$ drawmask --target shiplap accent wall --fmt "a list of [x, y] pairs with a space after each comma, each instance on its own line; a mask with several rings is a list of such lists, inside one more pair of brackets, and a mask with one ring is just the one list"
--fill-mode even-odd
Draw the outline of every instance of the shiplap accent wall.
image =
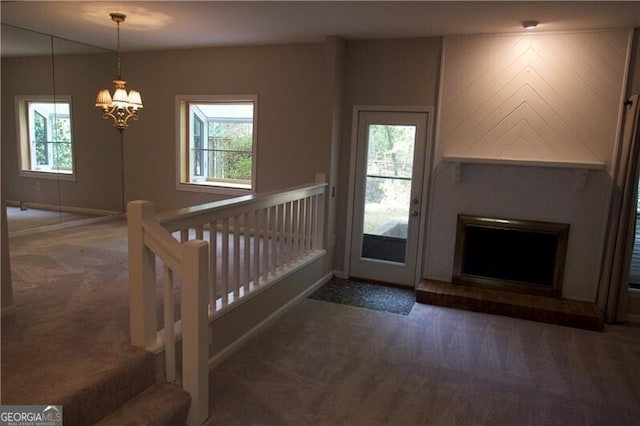
[[[444, 41], [443, 64], [434, 174], [432, 182], [424, 278], [449, 281], [452, 275], [457, 217], [459, 213], [518, 219], [541, 220], [571, 224], [564, 281], [563, 296], [576, 300], [595, 301], [604, 222], [616, 136], [630, 31], [592, 31], [576, 33], [446, 37]], [[576, 169], [523, 166], [508, 164], [470, 164], [456, 170], [456, 163], [442, 161], [443, 156], [482, 158], [528, 162], [541, 161], [602, 164], [604, 169], [589, 171], [585, 185], [576, 185]]]
[[449, 37], [445, 39], [444, 68], [438, 150], [443, 155], [579, 162], [601, 162], [610, 167], [615, 137], [629, 33], [624, 31], [560, 34], [526, 34], [514, 36], [479, 36]]

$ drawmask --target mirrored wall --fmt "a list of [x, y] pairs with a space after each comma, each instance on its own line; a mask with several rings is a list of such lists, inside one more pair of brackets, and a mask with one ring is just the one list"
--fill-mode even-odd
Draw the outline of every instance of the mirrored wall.
[[14, 234], [32, 228], [48, 227], [73, 221], [86, 221], [123, 212], [123, 168], [122, 141], [119, 133], [104, 120], [94, 104], [97, 90], [109, 86], [115, 75], [115, 53], [108, 50], [16, 27], [3, 23], [1, 29], [2, 72], [1, 76], [2, 118], [2, 197], [7, 206], [9, 233]]

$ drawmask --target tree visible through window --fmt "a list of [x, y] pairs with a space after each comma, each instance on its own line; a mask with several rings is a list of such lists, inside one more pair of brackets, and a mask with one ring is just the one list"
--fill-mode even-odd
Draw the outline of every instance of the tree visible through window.
[[186, 116], [184, 135], [181, 140], [182, 172], [180, 183], [239, 189], [252, 189], [254, 185], [253, 181], [255, 137], [255, 99], [226, 101], [211, 97], [212, 100], [200, 101], [181, 100], [180, 109]]

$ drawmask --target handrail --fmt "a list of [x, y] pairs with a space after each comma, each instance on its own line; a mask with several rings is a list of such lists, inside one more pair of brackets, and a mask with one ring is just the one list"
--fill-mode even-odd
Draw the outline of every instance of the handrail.
[[157, 219], [165, 228], [171, 232], [175, 231], [188, 224], [194, 218], [198, 218], [199, 222], [204, 223], [222, 219], [223, 218], [237, 215], [242, 212], [247, 206], [251, 206], [255, 209], [262, 209], [286, 202], [323, 193], [327, 183], [316, 183], [318, 184], [296, 186], [283, 191], [274, 191], [266, 193], [242, 196], [208, 203], [174, 210], [157, 215]]
[[182, 248], [181, 244], [172, 237], [165, 228], [155, 221], [144, 220], [142, 224], [144, 229], [144, 243], [166, 263], [170, 269], [179, 274], [183, 274], [183, 265]]
[[[165, 372], [168, 381], [175, 380], [175, 341], [182, 337], [182, 387], [193, 397], [188, 419], [188, 425], [200, 425], [208, 416], [208, 392], [209, 320], [225, 312], [274, 283], [277, 279], [326, 253], [324, 249], [324, 200], [326, 184], [323, 175], [317, 175], [317, 183], [262, 194], [250, 195], [179, 209], [159, 215], [155, 214], [153, 204], [145, 201], [130, 201], [127, 212], [129, 253], [131, 340], [133, 345], [151, 350], [164, 348], [166, 365]], [[163, 262], [164, 329], [158, 331], [157, 323], [156, 256]], [[182, 277], [181, 296], [181, 318], [176, 320], [173, 300], [174, 272]]]

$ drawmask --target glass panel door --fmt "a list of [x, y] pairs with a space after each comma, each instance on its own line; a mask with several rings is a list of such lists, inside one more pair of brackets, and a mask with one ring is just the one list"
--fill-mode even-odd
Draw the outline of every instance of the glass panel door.
[[361, 112], [359, 116], [356, 161], [356, 177], [350, 274], [357, 277], [406, 285], [414, 285], [417, 250], [419, 238], [418, 234], [424, 165], [427, 114], [408, 112]]

